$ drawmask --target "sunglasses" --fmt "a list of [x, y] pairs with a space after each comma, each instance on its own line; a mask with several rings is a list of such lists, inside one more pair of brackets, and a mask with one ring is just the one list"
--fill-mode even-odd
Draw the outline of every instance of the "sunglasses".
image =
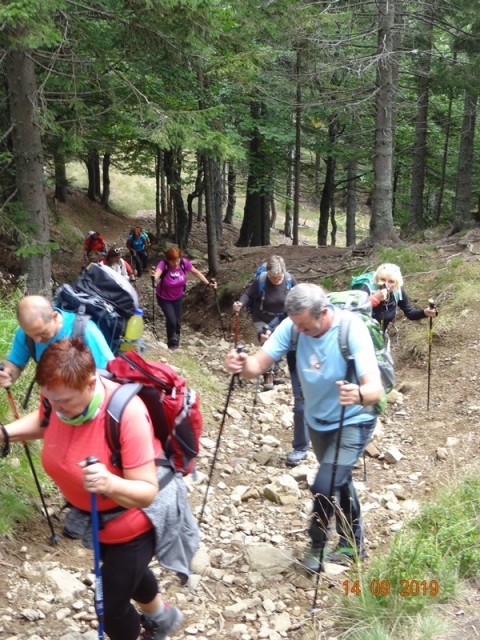
[[119, 254], [123, 253], [123, 248], [120, 247], [118, 248], [113, 249], [113, 253], [118, 255]]

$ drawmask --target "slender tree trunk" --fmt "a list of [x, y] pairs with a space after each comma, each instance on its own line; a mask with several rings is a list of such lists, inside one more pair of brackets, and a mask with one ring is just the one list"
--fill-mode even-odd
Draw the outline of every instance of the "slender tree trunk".
[[229, 224], [233, 224], [233, 221], [236, 204], [236, 181], [237, 177], [234, 163], [230, 162], [228, 165], [227, 183], [228, 187], [228, 191], [226, 213], [224, 220], [224, 223]]
[[207, 245], [209, 269], [209, 274], [214, 277], [218, 271], [217, 244], [216, 230], [215, 199], [213, 185], [212, 166], [213, 162], [212, 159], [205, 156], [203, 160], [205, 205], [205, 210], [207, 233]]
[[275, 229], [276, 222], [277, 216], [277, 211], [275, 197], [275, 192], [272, 192], [270, 200], [270, 209], [271, 213], [270, 218], [270, 227], [271, 229]]
[[453, 227], [450, 232], [452, 234], [472, 225], [473, 219], [471, 213], [472, 185], [472, 173], [476, 119], [477, 95], [467, 91], [465, 94], [463, 119], [458, 162], [456, 191], [454, 211], [455, 215]]
[[103, 157], [102, 166], [102, 187], [101, 204], [105, 209], [109, 209], [110, 185], [110, 173], [109, 173], [111, 161], [111, 153], [105, 153]]
[[100, 177], [99, 156], [98, 152], [95, 148], [94, 150], [89, 150], [86, 163], [87, 167], [88, 183], [87, 196], [92, 201], [96, 201], [100, 199]]
[[220, 161], [212, 159], [211, 162], [211, 176], [213, 189], [215, 225], [216, 237], [217, 242], [222, 239], [223, 231], [223, 203], [222, 170], [222, 165]]
[[435, 213], [435, 221], [438, 225], [440, 221], [444, 192], [445, 190], [447, 167], [452, 121], [452, 114], [454, 89], [450, 87], [449, 92], [447, 119], [445, 129], [445, 134], [442, 161], [440, 181]]
[[38, 99], [34, 65], [30, 50], [19, 48], [8, 53], [5, 66], [8, 89], [8, 98], [12, 130], [12, 140], [16, 177], [16, 184], [19, 203], [28, 216], [29, 227], [25, 231], [29, 244], [39, 250], [22, 260], [23, 270], [27, 277], [27, 289], [30, 294], [38, 294], [51, 295], [51, 258], [49, 246], [50, 237], [47, 201], [46, 199], [41, 127], [38, 118]]
[[[189, 227], [188, 233], [190, 233], [192, 227], [194, 214], [193, 207], [193, 202], [196, 197], [200, 204], [200, 199], [204, 192], [204, 184], [203, 161], [202, 156], [199, 154], [197, 158], [197, 172], [194, 191], [187, 196], [187, 207], [188, 211]], [[197, 214], [197, 221], [201, 222], [201, 218], [199, 221]]]
[[346, 247], [354, 246], [356, 242], [356, 222], [357, 200], [356, 180], [357, 170], [357, 164], [355, 161], [349, 163], [347, 167], [347, 193], [346, 216]]
[[[320, 212], [319, 225], [317, 235], [317, 242], [318, 246], [327, 246], [328, 223], [335, 193], [335, 180], [336, 162], [334, 156], [328, 155], [326, 162], [326, 171], [325, 180], [319, 207]], [[328, 130], [328, 140], [330, 149], [335, 150], [338, 134], [338, 120], [335, 116], [330, 119]]]
[[175, 225], [174, 231], [175, 241], [182, 250], [186, 249], [188, 242], [188, 213], [186, 209], [182, 193], [181, 184], [181, 150], [177, 148], [170, 150], [164, 150], [164, 164], [167, 181], [169, 185], [170, 190], [174, 207]]
[[296, 85], [296, 98], [295, 121], [295, 141], [294, 164], [293, 174], [294, 178], [293, 218], [293, 232], [292, 245], [298, 245], [299, 241], [299, 217], [300, 195], [301, 163], [301, 129], [302, 107], [301, 67], [302, 62], [301, 51], [300, 47], [296, 47], [296, 63], [295, 67]]
[[424, 28], [425, 30], [423, 40], [425, 44], [419, 60], [417, 98], [417, 107], [411, 177], [410, 208], [409, 210], [408, 233], [414, 233], [424, 228], [424, 196], [427, 155], [427, 141], [428, 121], [431, 63], [431, 54], [433, 27], [433, 21], [427, 21]]
[[392, 77], [393, 31], [395, 8], [392, 0], [377, 0], [378, 11], [377, 18], [378, 22], [377, 53], [378, 57], [376, 87], [377, 85], [376, 105], [374, 156], [374, 188], [372, 198], [372, 212], [370, 224], [371, 241], [375, 244], [389, 244], [398, 242], [398, 238], [394, 230], [393, 221], [392, 199], [393, 165], [393, 138], [392, 117], [394, 106], [394, 95]]
[[321, 192], [322, 191], [321, 186], [321, 156], [317, 151], [315, 154], [315, 195], [318, 205], [320, 204]]
[[65, 157], [63, 153], [57, 149], [54, 150], [54, 164], [55, 186], [55, 199], [60, 202], [66, 202], [67, 198], [67, 186], [68, 182], [67, 179]]
[[159, 146], [156, 146], [155, 151], [155, 229], [156, 237], [160, 239], [161, 233], [161, 226], [162, 214], [160, 202], [161, 200], [161, 173], [163, 165], [163, 155], [162, 151]]
[[293, 175], [293, 157], [294, 153], [293, 149], [288, 149], [288, 159], [286, 177], [285, 211], [284, 218], [284, 233], [285, 237], [292, 238], [292, 205], [293, 183], [292, 179]]

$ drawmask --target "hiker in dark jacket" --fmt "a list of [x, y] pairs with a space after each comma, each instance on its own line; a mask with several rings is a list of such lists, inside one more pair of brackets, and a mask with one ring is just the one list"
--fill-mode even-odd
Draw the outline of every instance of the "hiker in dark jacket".
[[416, 309], [410, 301], [403, 287], [403, 278], [400, 269], [396, 264], [384, 263], [379, 266], [375, 272], [372, 285], [363, 284], [362, 289], [368, 293], [372, 304], [372, 315], [380, 324], [384, 333], [387, 329], [389, 324], [395, 320], [396, 314], [397, 306], [401, 309], [409, 320], [419, 320], [426, 317], [434, 317], [436, 314], [436, 310], [429, 307], [422, 309]]

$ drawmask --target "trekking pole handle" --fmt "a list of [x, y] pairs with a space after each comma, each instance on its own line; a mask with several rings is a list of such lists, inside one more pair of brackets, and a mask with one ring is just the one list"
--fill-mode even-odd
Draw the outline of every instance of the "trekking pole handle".
[[[4, 371], [5, 369], [4, 362], [0, 362], [0, 371]], [[6, 387], [5, 387], [7, 391], [7, 393], [10, 388], [10, 386]]]
[[434, 309], [436, 313], [435, 314], [437, 317], [438, 315], [438, 311], [436, 308], [436, 306], [434, 301], [431, 297], [428, 301], [429, 307], [430, 309]]
[[88, 456], [85, 461], [87, 466], [89, 466], [95, 464], [99, 462], [99, 460], [97, 457], [93, 456]]

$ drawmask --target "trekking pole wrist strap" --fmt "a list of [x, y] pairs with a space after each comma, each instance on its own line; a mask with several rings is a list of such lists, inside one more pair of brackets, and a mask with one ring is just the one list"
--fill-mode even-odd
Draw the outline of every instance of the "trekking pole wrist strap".
[[2, 432], [3, 438], [3, 444], [2, 449], [0, 454], [2, 458], [7, 456], [10, 452], [10, 438], [8, 433], [4, 425], [0, 423], [0, 428]]

